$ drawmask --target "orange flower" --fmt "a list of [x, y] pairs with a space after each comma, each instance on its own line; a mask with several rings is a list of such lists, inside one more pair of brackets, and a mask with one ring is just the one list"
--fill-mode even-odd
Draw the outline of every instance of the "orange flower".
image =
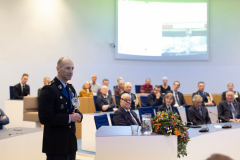
[[178, 136], [180, 135], [180, 131], [176, 130], [178, 129], [176, 127], [174, 133], [177, 137]]
[[172, 120], [174, 117], [175, 116], [171, 116]]

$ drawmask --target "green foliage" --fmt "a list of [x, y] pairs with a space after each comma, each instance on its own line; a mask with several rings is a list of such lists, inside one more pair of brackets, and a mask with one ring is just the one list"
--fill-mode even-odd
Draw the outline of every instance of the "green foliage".
[[178, 158], [180, 158], [186, 156], [187, 156], [187, 150], [186, 150], [188, 142], [190, 141], [190, 138], [187, 130], [190, 129], [185, 127], [184, 126], [181, 120], [179, 120], [179, 115], [174, 113], [170, 111], [165, 111], [159, 112], [158, 111], [155, 117], [154, 116], [151, 122], [152, 124], [152, 128], [153, 132], [167, 136], [169, 136], [173, 135], [178, 136]]

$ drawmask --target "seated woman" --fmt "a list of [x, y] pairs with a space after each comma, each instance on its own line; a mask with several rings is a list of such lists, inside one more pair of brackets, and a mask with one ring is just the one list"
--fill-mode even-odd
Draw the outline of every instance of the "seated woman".
[[168, 85], [167, 84], [168, 80], [167, 77], [163, 77], [163, 84], [159, 87], [161, 87], [161, 92], [164, 96], [166, 93], [166, 92], [171, 90], [170, 86]]
[[93, 97], [93, 92], [91, 91], [91, 87], [90, 82], [86, 81], [83, 86], [82, 88], [83, 88], [80, 92], [80, 94], [79, 92], [80, 97]]
[[173, 112], [178, 114], [179, 116], [180, 121], [181, 119], [180, 114], [177, 107], [174, 107], [175, 103], [175, 101], [174, 97], [172, 93], [168, 93], [164, 96], [163, 100], [163, 104], [158, 107], [158, 112], [161, 111], [161, 112], [165, 110], [167, 111], [170, 110]]
[[5, 114], [3, 111], [3, 110], [0, 109], [0, 129], [3, 129], [3, 125], [5, 125], [9, 124], [9, 119]]
[[[240, 97], [238, 92], [237, 91], [233, 91], [234, 86], [233, 83], [230, 83], [227, 85], [228, 91], [231, 91], [234, 93], [234, 100], [235, 102], [239, 102], [240, 104]], [[226, 91], [222, 93], [222, 101], [226, 100], [226, 93], [227, 91]]]
[[124, 81], [122, 80], [120, 80], [118, 84], [118, 88], [116, 89], [115, 90], [115, 95], [119, 95], [120, 93], [124, 92]]

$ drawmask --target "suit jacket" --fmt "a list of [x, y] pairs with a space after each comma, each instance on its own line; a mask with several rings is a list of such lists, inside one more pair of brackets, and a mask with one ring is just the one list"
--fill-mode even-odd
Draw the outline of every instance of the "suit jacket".
[[156, 94], [153, 92], [151, 92], [147, 97], [147, 106], [153, 106], [155, 109], [155, 106], [159, 106], [163, 104], [162, 103], [163, 97], [162, 99], [161, 95], [159, 99], [156, 99]]
[[[129, 109], [134, 110], [135, 110], [135, 104], [134, 100], [138, 99], [137, 98], [135, 94], [131, 93], [131, 108]], [[117, 101], [116, 103], [119, 107], [120, 105], [120, 99], [122, 95], [122, 94], [127, 93], [127, 92], [123, 91], [125, 92], [120, 93], [118, 97], [117, 96]], [[139, 107], [139, 104], [136, 106]], [[130, 93], [128, 93], [128, 94], [129, 94]]]
[[[208, 99], [206, 98], [204, 98], [206, 97], [210, 97], [210, 94], [206, 92], [203, 92], [205, 96], [203, 97], [202, 95], [203, 101], [202, 102], [202, 106], [205, 106], [205, 103], [208, 103]], [[192, 95], [192, 99], [196, 94], [197, 96], [197, 94], [201, 96], [199, 91], [196, 91], [198, 92], [194, 92]], [[212, 102], [214, 105], [215, 107], [216, 105], [216, 104], [213, 99]]]
[[[229, 106], [227, 101], [223, 101], [219, 103], [218, 108], [218, 118], [222, 120], [222, 122], [229, 122], [230, 119], [233, 119], [232, 112]], [[237, 102], [233, 102], [233, 107], [234, 105], [235, 110], [237, 113], [237, 118], [240, 119], [240, 104]]]
[[[104, 112], [113, 111], [113, 109], [115, 106], [115, 104], [111, 95], [110, 97], [108, 94], [107, 98], [104, 98], [102, 94], [98, 96], [96, 102], [99, 112], [100, 111]], [[102, 106], [104, 105], [109, 105], [109, 108], [105, 111], [102, 110]]]
[[[100, 93], [101, 88], [99, 88], [97, 92], [97, 96], [102, 95], [101, 91]], [[111, 90], [108, 90], [108, 95], [111, 96], [112, 96]]]
[[202, 113], [202, 117], [199, 112], [195, 106], [190, 106], [192, 107], [188, 108], [188, 116], [189, 122], [192, 122], [194, 126], [195, 125], [200, 125], [207, 124], [211, 124], [211, 120], [209, 116], [207, 108], [203, 106], [201, 106]]
[[[234, 100], [235, 102], [239, 102], [240, 104], [240, 97], [239, 96], [240, 96], [238, 92], [234, 91], [233, 90], [234, 95], [238, 95], [238, 96], [236, 99], [234, 96]], [[222, 101], [225, 101], [226, 99], [226, 92], [228, 91], [226, 91], [222, 93]]]
[[[9, 124], [9, 120], [8, 116], [4, 113], [2, 109], [0, 109], [0, 127], [1, 125], [5, 125]], [[2, 119], [1, 120], [1, 116], [6, 116], [6, 118]]]
[[22, 96], [22, 88], [20, 83], [19, 83], [17, 84], [13, 87], [13, 91], [14, 97], [12, 98], [17, 99], [23, 99], [23, 97], [28, 95], [29, 93], [30, 95], [30, 89], [29, 85], [25, 84], [25, 94], [24, 92]]
[[[161, 112], [168, 109], [167, 108], [167, 107], [165, 103], [161, 105], [158, 107], [158, 112], [161, 111]], [[177, 107], [171, 106], [173, 112], [178, 114], [179, 116], [180, 121], [181, 119], [180, 114]]]
[[[48, 154], [72, 154], [76, 153], [77, 149], [77, 142], [75, 134], [76, 133], [75, 122], [69, 122], [69, 116], [74, 110], [74, 108], [71, 104], [70, 98], [68, 98], [71, 93], [75, 98], [76, 92], [74, 88], [71, 84], [67, 84], [71, 91], [67, 92], [63, 87], [62, 83], [56, 78], [47, 85], [42, 88], [41, 93], [39, 98], [38, 107], [39, 120], [44, 126], [43, 142], [43, 146], [42, 151]], [[81, 115], [81, 121], [83, 116], [79, 110], [74, 111]]]
[[38, 91], [38, 96], [39, 98], [42, 88], [39, 88]]
[[[181, 92], [177, 92], [178, 97], [180, 105], [179, 103], [179, 106], [183, 106], [183, 108], [186, 104], [183, 94]], [[172, 93], [173, 95], [173, 91], [171, 90], [172, 91], [167, 91], [166, 95], [168, 93]], [[175, 98], [175, 95], [174, 96]], [[176, 99], [175, 100], [176, 102]]]
[[[119, 126], [126, 126], [135, 125], [134, 121], [131, 116], [131, 115], [127, 113], [123, 107], [119, 107], [119, 109], [118, 110], [114, 112], [113, 119], [114, 125]], [[139, 126], [140, 124], [141, 126], [141, 124], [138, 118], [136, 113], [134, 111], [130, 110], [131, 113], [137, 122]]]

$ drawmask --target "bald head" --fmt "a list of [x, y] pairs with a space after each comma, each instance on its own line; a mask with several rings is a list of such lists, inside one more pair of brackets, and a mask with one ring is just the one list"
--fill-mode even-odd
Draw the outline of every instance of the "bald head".
[[68, 57], [61, 57], [58, 61], [57, 66], [56, 68], [58, 73], [57, 77], [64, 83], [67, 83], [68, 80], [72, 80], [71, 79], [73, 75], [74, 64], [73, 63]]
[[95, 83], [97, 79], [97, 78], [96, 74], [93, 74], [91, 78], [93, 83], [94, 85]]
[[106, 86], [102, 86], [100, 91], [102, 94], [102, 95], [106, 96], [108, 92], [108, 87]]
[[132, 86], [130, 82], [126, 82], [125, 84], [124, 91], [128, 93], [130, 93], [132, 88]]
[[46, 85], [50, 82], [50, 78], [49, 77], [45, 77], [43, 83], [44, 81], [44, 87]]
[[121, 98], [120, 103], [121, 107], [126, 108], [124, 109], [129, 110], [131, 106], [131, 96], [129, 94], [125, 93], [121, 95]]

